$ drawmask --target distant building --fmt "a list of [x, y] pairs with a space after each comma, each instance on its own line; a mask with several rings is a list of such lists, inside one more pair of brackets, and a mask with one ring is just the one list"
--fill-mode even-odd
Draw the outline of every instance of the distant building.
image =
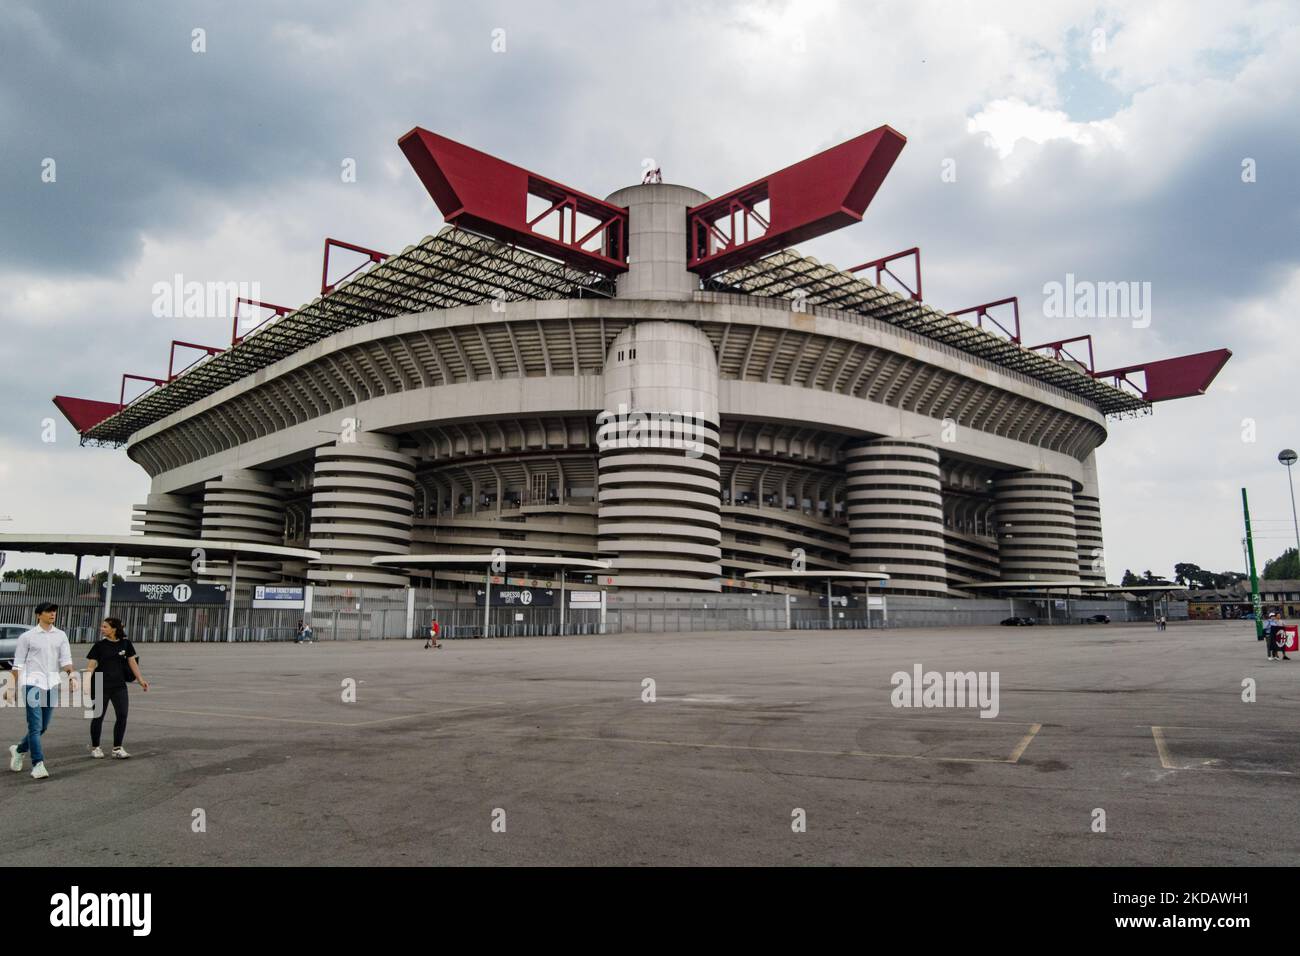
[[[1237, 619], [1252, 612], [1252, 606], [1249, 582], [1242, 582], [1230, 588], [1192, 590], [1188, 592], [1189, 616], [1193, 619], [1207, 620], [1222, 619]], [[1266, 615], [1271, 610], [1289, 618], [1300, 616], [1300, 580], [1263, 580], [1259, 582], [1262, 607]]]

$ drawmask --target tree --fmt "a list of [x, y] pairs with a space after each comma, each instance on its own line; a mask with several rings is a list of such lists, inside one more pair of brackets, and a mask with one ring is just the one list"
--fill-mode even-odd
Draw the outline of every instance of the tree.
[[1121, 581], [1121, 586], [1135, 586], [1141, 584], [1142, 580], [1138, 577], [1130, 570], [1126, 569]]
[[[96, 589], [102, 589], [107, 576], [107, 570], [96, 572], [91, 578], [91, 582]], [[114, 585], [124, 583], [123, 577], [115, 573], [113, 577]]]
[[1189, 563], [1177, 563], [1174, 567], [1174, 580], [1178, 583], [1190, 588], [1194, 584], [1201, 586], [1206, 586], [1200, 583], [1202, 576], [1206, 573], [1199, 566]]
[[1225, 572], [1212, 575], [1212, 587], [1220, 589], [1230, 589], [1236, 584], [1248, 580], [1248, 575], [1242, 572]]
[[1295, 548], [1288, 548], [1278, 557], [1267, 562], [1260, 577], [1271, 580], [1293, 580], [1300, 579], [1300, 561]]
[[16, 580], [30, 581], [41, 580], [51, 580], [72, 579], [74, 576], [73, 572], [62, 570], [49, 570], [24, 568], [4, 572], [3, 579], [7, 581]]

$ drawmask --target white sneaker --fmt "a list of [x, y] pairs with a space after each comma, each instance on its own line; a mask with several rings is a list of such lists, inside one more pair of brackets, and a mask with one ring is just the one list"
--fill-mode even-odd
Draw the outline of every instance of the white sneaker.
[[48, 778], [49, 774], [43, 762], [36, 763], [30, 775], [36, 779], [41, 779]]
[[128, 759], [131, 755], [121, 747], [115, 747], [112, 752], [112, 757], [116, 759]]
[[104, 753], [101, 747], [96, 746], [91, 749], [91, 756], [94, 758], [101, 759], [104, 757]]
[[10, 745], [9, 749], [10, 755], [10, 769], [15, 772], [21, 772], [23, 768], [23, 754], [19, 753], [16, 745]]

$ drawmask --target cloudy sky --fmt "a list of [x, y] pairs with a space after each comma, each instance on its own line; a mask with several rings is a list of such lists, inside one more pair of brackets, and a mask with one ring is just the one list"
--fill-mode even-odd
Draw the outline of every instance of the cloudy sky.
[[[1300, 8], [1288, 2], [1016, 3], [633, 3], [230, 2], [218, 4], [116, 0], [94, 3], [8, 1], [0, 7], [0, 505], [3, 530], [125, 533], [148, 480], [122, 451], [83, 448], [49, 401], [55, 393], [115, 401], [121, 372], [162, 375], [171, 339], [221, 344], [230, 331], [221, 319], [155, 319], [152, 286], [181, 273], [187, 280], [257, 282], [266, 299], [296, 306], [317, 289], [322, 237], [329, 235], [393, 252], [436, 230], [442, 220], [395, 144], [418, 124], [600, 196], [638, 180], [646, 157], [661, 165], [666, 179], [718, 194], [886, 122], [909, 142], [863, 223], [808, 244], [803, 251], [843, 267], [917, 244], [924, 250], [926, 300], [947, 310], [1018, 294], [1028, 343], [1091, 332], [1105, 368], [1227, 346], [1235, 355], [1207, 396], [1157, 406], [1152, 417], [1115, 423], [1099, 454], [1107, 564], [1114, 580], [1126, 567], [1168, 574], [1177, 560], [1217, 569], [1242, 567], [1240, 487], [1247, 486], [1262, 529], [1261, 561], [1288, 546], [1291, 509], [1278, 449], [1300, 445], [1296, 393], [1300, 268]], [[1043, 288], [1070, 275], [1082, 281], [1151, 283], [1151, 319], [1050, 317]], [[9, 567], [53, 562], [12, 554]], [[342, 179], [344, 161], [355, 160], [356, 182]]]

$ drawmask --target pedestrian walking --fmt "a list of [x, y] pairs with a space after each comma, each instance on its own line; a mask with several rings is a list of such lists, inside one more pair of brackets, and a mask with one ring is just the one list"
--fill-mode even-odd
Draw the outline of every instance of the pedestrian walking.
[[1263, 633], [1267, 654], [1267, 659], [1271, 662], [1281, 660], [1277, 656], [1276, 647], [1274, 641], [1274, 632], [1276, 625], [1274, 612], [1269, 612], [1263, 627]]
[[435, 616], [431, 622], [429, 629], [429, 638], [423, 649], [437, 649], [442, 646], [438, 640], [440, 632], [440, 624]]
[[148, 692], [149, 684], [140, 671], [137, 653], [131, 641], [127, 638], [120, 619], [108, 617], [101, 624], [100, 631], [101, 637], [88, 652], [87, 682], [94, 688], [93, 676], [97, 670], [101, 676], [95, 702], [96, 715], [92, 718], [90, 730], [92, 758], [101, 758], [105, 756], [100, 744], [102, 727], [109, 703], [113, 706], [114, 714], [112, 758], [125, 760], [131, 756], [123, 747], [128, 716], [129, 696], [127, 684], [138, 681], [142, 691]]
[[49, 777], [42, 747], [42, 736], [52, 722], [53, 708], [58, 705], [60, 670], [69, 674], [69, 688], [75, 691], [77, 684], [67, 634], [54, 626], [59, 608], [57, 604], [43, 601], [35, 610], [37, 624], [19, 637], [12, 666], [13, 679], [5, 689], [5, 699], [12, 704], [16, 687], [21, 688], [25, 710], [27, 733], [18, 744], [10, 746], [10, 769], [15, 772], [22, 772], [24, 755], [30, 752], [33, 763], [31, 775], [35, 780]]
[[1289, 634], [1280, 614], [1274, 614], [1274, 626], [1272, 631], [1275, 659], [1282, 661], [1292, 660], [1286, 652], [1289, 641]]

